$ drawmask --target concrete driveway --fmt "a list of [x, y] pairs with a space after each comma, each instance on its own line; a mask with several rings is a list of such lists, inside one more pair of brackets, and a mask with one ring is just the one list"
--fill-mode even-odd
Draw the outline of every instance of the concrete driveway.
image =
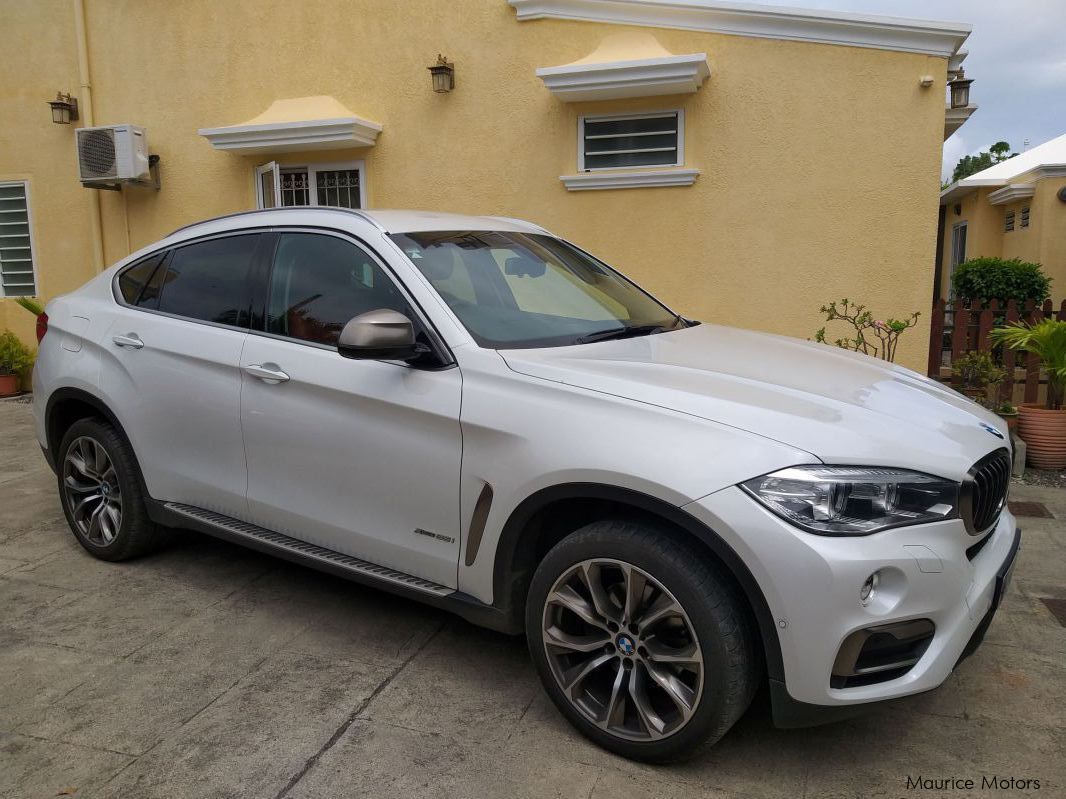
[[[321, 797], [735, 797], [1062, 796], [1066, 790], [1066, 736], [1062, 698], [1066, 690], [1066, 632], [1040, 597], [1066, 597], [1066, 491], [1015, 486], [1013, 498], [1042, 501], [1059, 519], [1023, 518], [1024, 545], [1012, 588], [984, 646], [940, 690], [849, 722], [805, 731], [774, 730], [762, 699], [716, 748], [693, 761], [668, 768], [630, 763], [597, 749], [573, 732], [543, 696], [521, 640], [488, 632], [431, 609], [188, 532], [166, 552], [120, 565], [94, 560], [77, 545], [63, 520], [53, 480], [33, 437], [30, 404], [3, 400], [0, 410], [0, 796], [27, 797]], [[974, 791], [907, 788], [907, 778], [975, 780]], [[982, 778], [1039, 780], [1039, 790], [982, 790]]]

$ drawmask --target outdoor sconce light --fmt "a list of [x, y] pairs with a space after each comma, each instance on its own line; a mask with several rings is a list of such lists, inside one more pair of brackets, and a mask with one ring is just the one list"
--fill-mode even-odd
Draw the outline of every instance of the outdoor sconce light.
[[66, 125], [79, 119], [78, 112], [78, 104], [77, 99], [68, 94], [58, 92], [55, 101], [48, 101], [52, 111], [52, 119], [53, 123]]
[[970, 86], [974, 81], [971, 79], [965, 79], [964, 70], [960, 68], [956, 77], [949, 82], [951, 100], [950, 105], [952, 109], [963, 108], [969, 105]]
[[439, 54], [435, 65], [428, 67], [432, 77], [433, 92], [444, 93], [450, 92], [455, 86], [454, 74], [454, 64], [448, 62], [443, 55]]
[[953, 209], [956, 216], [961, 216], [961, 213], [962, 207], [960, 203], [955, 203]]

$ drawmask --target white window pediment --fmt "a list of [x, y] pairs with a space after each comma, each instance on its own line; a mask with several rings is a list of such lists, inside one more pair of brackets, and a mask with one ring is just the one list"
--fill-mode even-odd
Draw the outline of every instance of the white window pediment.
[[711, 73], [706, 53], [673, 54], [664, 49], [652, 35], [644, 33], [623, 33], [605, 37], [595, 51], [573, 63], [559, 66], [537, 68], [536, 74], [556, 97], [565, 102], [578, 102], [695, 93]]
[[354, 148], [374, 145], [382, 128], [380, 124], [358, 117], [333, 98], [321, 96], [277, 100], [263, 113], [247, 122], [232, 126], [200, 129], [198, 133], [209, 141], [216, 149], [244, 154], [254, 154]]
[[565, 102], [593, 101], [652, 96], [695, 93], [711, 73], [706, 54], [698, 53], [599, 63], [581, 63], [537, 69], [536, 74], [556, 97]]

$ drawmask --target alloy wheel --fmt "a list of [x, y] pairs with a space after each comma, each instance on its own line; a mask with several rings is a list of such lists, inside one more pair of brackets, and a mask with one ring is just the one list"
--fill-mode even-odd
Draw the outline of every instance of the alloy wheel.
[[652, 576], [634, 565], [614, 559], [590, 559], [573, 565], [557, 579], [546, 599], [543, 614], [542, 638], [551, 671], [566, 698], [584, 717], [606, 732], [630, 740], [645, 741], [662, 739], [677, 732], [690, 720], [700, 701], [704, 680], [703, 654], [690, 619], [678, 600]]
[[121, 528], [122, 518], [122, 495], [117, 473], [109, 456], [102, 444], [91, 437], [83, 436], [74, 440], [68, 449], [63, 466], [63, 485], [66, 503], [78, 532], [89, 542], [98, 546], [107, 546], [113, 541]]

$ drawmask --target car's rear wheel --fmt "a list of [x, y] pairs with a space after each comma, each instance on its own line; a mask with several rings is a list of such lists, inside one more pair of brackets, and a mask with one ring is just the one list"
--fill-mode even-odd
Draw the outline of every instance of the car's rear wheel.
[[95, 557], [111, 561], [122, 560], [146, 553], [156, 548], [164, 541], [165, 533], [152, 522], [146, 510], [137, 464], [129, 445], [110, 425], [95, 419], [83, 419], [74, 423], [63, 437], [57, 458], [59, 490], [68, 524], [80, 544]]
[[526, 627], [529, 646], [543, 684], [559, 709], [580, 731], [600, 745], [623, 756], [657, 762], [675, 760], [719, 739], [750, 705], [758, 674], [751, 629], [735, 587], [708, 556], [668, 530], [626, 522], [603, 521], [586, 526], [556, 545], [538, 566], [528, 594]]

